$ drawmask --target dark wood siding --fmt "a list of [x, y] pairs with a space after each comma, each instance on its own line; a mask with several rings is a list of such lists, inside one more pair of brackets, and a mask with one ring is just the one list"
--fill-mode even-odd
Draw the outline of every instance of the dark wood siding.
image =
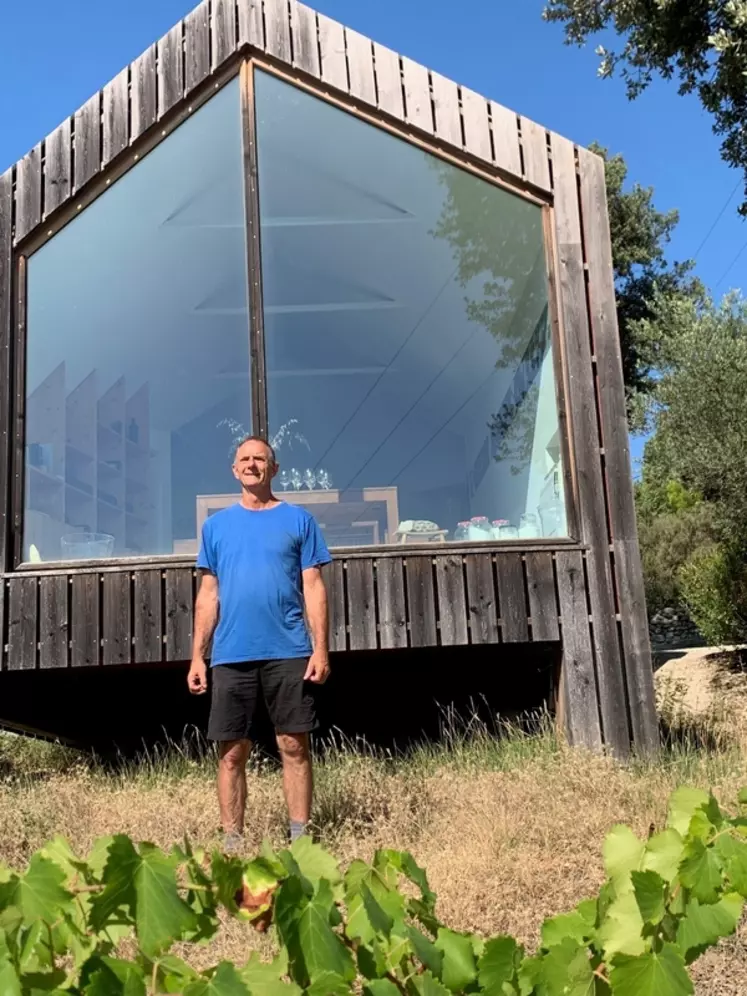
[[[29, 252], [104, 186], [102, 171], [114, 176], [162, 137], [231, 74], [230, 59], [239, 51], [256, 55], [336, 100], [378, 117], [382, 124], [481, 170], [546, 205], [552, 292], [557, 291], [557, 368], [566, 402], [560, 418], [569, 438], [568, 467], [576, 547], [365, 553], [341, 557], [327, 570], [331, 612], [330, 643], [337, 650], [563, 640], [564, 706], [571, 739], [594, 746], [604, 742], [622, 757], [632, 743], [646, 750], [657, 738], [650, 651], [634, 512], [602, 160], [560, 136], [291, 0], [203, 0], [200, 5], [0, 178], [0, 571], [11, 572], [18, 549], [22, 473], [13, 488], [11, 453], [23, 451], [11, 428], [23, 426], [22, 376], [16, 400], [10, 364], [23, 365], [23, 340], [11, 341], [12, 328], [23, 329], [23, 280], [14, 287], [12, 247]], [[5, 573], [0, 601], [0, 646], [3, 668], [49, 668], [180, 660], [188, 656], [192, 630], [192, 568], [165, 564], [142, 567]], [[261, 357], [261, 323], [255, 323], [256, 349]], [[14, 518], [14, 543], [10, 543], [9, 510]], [[123, 155], [135, 143], [136, 156]]]

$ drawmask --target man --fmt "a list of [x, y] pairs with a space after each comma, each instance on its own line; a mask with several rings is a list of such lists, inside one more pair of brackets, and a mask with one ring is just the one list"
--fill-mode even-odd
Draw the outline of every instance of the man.
[[251, 746], [250, 733], [260, 690], [275, 728], [283, 769], [283, 781], [292, 841], [304, 832], [310, 817], [313, 784], [308, 734], [316, 727], [314, 692], [329, 677], [327, 597], [321, 569], [331, 558], [316, 522], [305, 509], [279, 500], [272, 494], [272, 481], [278, 470], [274, 450], [265, 440], [251, 435], [238, 444], [232, 470], [242, 489], [240, 502], [209, 517], [204, 524], [197, 564], [202, 574], [195, 610], [193, 657], [187, 678], [190, 692], [204, 695], [208, 686], [207, 650], [214, 635], [210, 672], [213, 692], [207, 737], [219, 743], [218, 797], [226, 851], [235, 851], [241, 847], [246, 801], [246, 766]]

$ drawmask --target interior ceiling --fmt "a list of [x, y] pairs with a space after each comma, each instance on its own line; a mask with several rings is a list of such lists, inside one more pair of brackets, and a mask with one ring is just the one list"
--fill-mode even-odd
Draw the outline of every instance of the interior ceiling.
[[[145, 381], [152, 383], [151, 416], [154, 427], [173, 431], [240, 388], [249, 375], [243, 187], [238, 84], [235, 80], [29, 260], [29, 387], [31, 391], [65, 358], [69, 390], [96, 367], [101, 394], [123, 374], [132, 393]], [[463, 302], [470, 289], [456, 282], [456, 259], [448, 242], [431, 236], [443, 210], [445, 190], [436, 171], [425, 167], [423, 153], [305, 94], [258, 73], [259, 133], [264, 288], [270, 376], [294, 389], [294, 379], [315, 369], [319, 377], [368, 377], [384, 369], [396, 374], [398, 348], [422, 324], [413, 342], [424, 368], [435, 370], [448, 363], [456, 344], [472, 333]], [[468, 367], [454, 365], [453, 376], [462, 380], [496, 363], [496, 343], [484, 330]], [[530, 253], [517, 245], [508, 278], [526, 280], [536, 262], [536, 243]], [[502, 193], [501, 211], [509, 212], [522, 201]], [[472, 286], [481, 289], [482, 276]]]

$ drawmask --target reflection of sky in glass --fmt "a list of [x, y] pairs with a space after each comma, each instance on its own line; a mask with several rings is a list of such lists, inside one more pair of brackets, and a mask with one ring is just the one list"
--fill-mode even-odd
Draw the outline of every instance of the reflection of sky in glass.
[[551, 363], [541, 362], [535, 393], [526, 403], [518, 464], [494, 452], [478, 482], [474, 472], [489, 436], [491, 420], [513, 390], [521, 362], [548, 304], [541, 210], [266, 74], [258, 73], [256, 84], [268, 380], [271, 427], [297, 417], [310, 446], [315, 467], [327, 469], [341, 488], [396, 488], [399, 519], [431, 520], [452, 533], [458, 521], [478, 514], [515, 520], [530, 507], [536, 509], [556, 459], [544, 452], [556, 442], [557, 416]]

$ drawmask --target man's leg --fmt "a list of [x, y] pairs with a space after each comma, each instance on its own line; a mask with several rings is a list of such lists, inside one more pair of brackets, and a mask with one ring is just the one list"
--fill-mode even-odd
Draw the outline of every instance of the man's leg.
[[291, 838], [294, 839], [303, 833], [310, 819], [313, 787], [312, 767], [308, 733], [278, 733], [276, 737], [283, 768], [283, 785], [290, 824]]
[[247, 790], [246, 775], [246, 766], [252, 743], [247, 739], [223, 741], [219, 745], [218, 795], [221, 821], [226, 837], [238, 837], [243, 833]]

